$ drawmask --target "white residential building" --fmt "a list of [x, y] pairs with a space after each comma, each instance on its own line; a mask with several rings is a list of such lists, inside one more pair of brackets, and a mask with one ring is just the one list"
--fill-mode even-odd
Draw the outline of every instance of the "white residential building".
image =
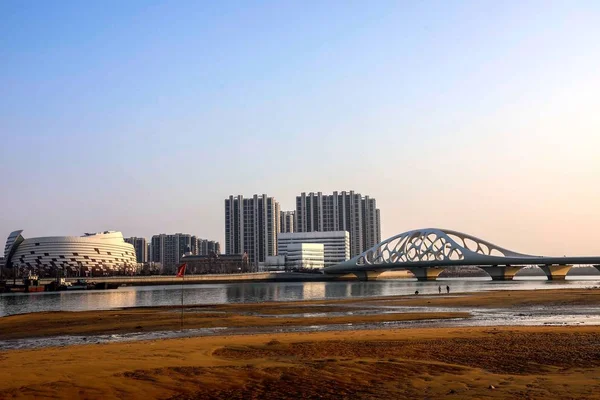
[[348, 231], [330, 231], [328, 232], [306, 232], [280, 233], [277, 240], [278, 248], [278, 255], [282, 255], [287, 256], [289, 246], [294, 244], [311, 243], [322, 244], [324, 247], [324, 267], [335, 265], [347, 260], [350, 258], [350, 240]]

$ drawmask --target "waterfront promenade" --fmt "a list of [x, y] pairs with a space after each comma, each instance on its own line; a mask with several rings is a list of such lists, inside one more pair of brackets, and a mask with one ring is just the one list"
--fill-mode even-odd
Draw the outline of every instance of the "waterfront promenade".
[[[196, 275], [186, 275], [184, 279], [179, 277], [162, 275], [144, 276], [139, 275], [131, 276], [120, 276], [90, 277], [85, 279], [98, 283], [109, 283], [119, 285], [132, 286], [190, 284], [208, 283], [249, 282], [255, 281], [274, 282], [317, 281], [331, 281], [336, 279], [336, 276], [332, 276], [321, 274], [317, 274], [286, 272], [259, 272], [255, 273], [228, 274]], [[41, 284], [49, 283], [54, 280], [50, 278], [40, 279]], [[77, 281], [78, 277], [70, 277], [65, 280], [72, 282]]]
[[[121, 276], [89, 277], [84, 279], [98, 283], [103, 283], [114, 284], [120, 286], [139, 286], [162, 285], [199, 284], [206, 283], [229, 283], [252, 282], [324, 282], [350, 280], [354, 280], [358, 279], [352, 274], [342, 275], [329, 275], [317, 273], [277, 272], [259, 272], [255, 273], [227, 274], [186, 275], [184, 279], [174, 276], [157, 275], [149, 276], [143, 276], [139, 275], [131, 276]], [[402, 278], [412, 278], [413, 276], [409, 271], [389, 271], [379, 278], [381, 279]], [[50, 278], [44, 278], [39, 280], [41, 285], [50, 283], [56, 279]], [[70, 282], [74, 282], [83, 278], [75, 277], [67, 277], [66, 280]]]

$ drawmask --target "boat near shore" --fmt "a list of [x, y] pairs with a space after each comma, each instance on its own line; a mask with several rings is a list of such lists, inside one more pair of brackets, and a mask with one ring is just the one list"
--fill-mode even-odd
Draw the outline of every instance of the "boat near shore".
[[41, 292], [45, 291], [45, 285], [41, 285], [38, 275], [30, 275], [25, 278], [23, 278], [21, 283], [17, 284], [14, 281], [12, 284], [6, 281], [0, 282], [0, 293], [6, 293], [17, 292], [30, 293]]
[[2, 281], [0, 283], [0, 293], [32, 293], [45, 292], [68, 291], [97, 290], [117, 289], [120, 285], [106, 282], [91, 282], [84, 279], [78, 279], [74, 282], [68, 281], [64, 278], [60, 278], [51, 282], [43, 285], [37, 275], [30, 275], [23, 279], [21, 283]]

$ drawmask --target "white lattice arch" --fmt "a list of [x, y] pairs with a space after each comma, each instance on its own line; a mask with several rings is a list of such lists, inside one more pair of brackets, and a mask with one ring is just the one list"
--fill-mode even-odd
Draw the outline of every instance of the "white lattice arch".
[[505, 249], [486, 241], [467, 234], [450, 230], [430, 228], [406, 232], [392, 237], [380, 243], [348, 262], [358, 266], [420, 262], [461, 261], [477, 261], [491, 257], [534, 257]]

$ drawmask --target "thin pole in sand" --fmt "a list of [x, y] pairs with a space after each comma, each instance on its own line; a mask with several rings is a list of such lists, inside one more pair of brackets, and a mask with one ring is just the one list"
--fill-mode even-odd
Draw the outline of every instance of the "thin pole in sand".
[[179, 266], [177, 273], [177, 277], [182, 277], [181, 294], [181, 307], [180, 326], [180, 330], [183, 330], [184, 312], [184, 283], [185, 279], [186, 263], [184, 263]]
[[180, 330], [183, 330], [184, 312], [184, 289], [185, 273], [183, 276], [181, 290], [181, 309]]

